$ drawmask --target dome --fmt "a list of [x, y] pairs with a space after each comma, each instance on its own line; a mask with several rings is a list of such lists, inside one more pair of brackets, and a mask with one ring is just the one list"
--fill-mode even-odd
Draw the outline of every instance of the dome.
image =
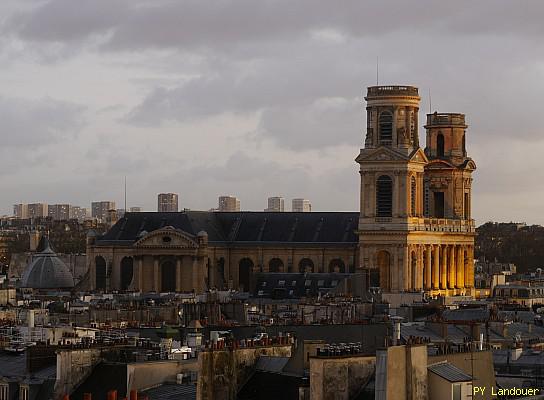
[[43, 289], [66, 288], [70, 288], [74, 287], [74, 279], [69, 269], [66, 265], [56, 254], [51, 247], [47, 238], [44, 239], [44, 249], [33, 256], [32, 260], [23, 273], [21, 286], [27, 288]]

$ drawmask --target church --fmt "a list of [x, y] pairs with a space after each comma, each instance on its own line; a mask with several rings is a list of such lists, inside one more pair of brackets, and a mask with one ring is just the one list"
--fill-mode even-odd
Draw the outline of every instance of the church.
[[474, 290], [474, 269], [473, 262], [475, 227], [471, 215], [471, 176], [476, 167], [474, 161], [467, 156], [465, 136], [467, 127], [464, 114], [435, 112], [426, 116], [426, 148], [420, 148], [418, 126], [419, 100], [418, 88], [411, 86], [373, 86], [368, 88], [366, 96], [367, 125], [364, 145], [356, 159], [360, 172], [360, 212], [220, 212], [186, 211], [175, 213], [150, 212], [128, 213], [103, 235], [88, 234], [87, 243], [87, 285], [90, 290], [108, 291], [179, 292], [202, 292], [210, 288], [228, 288], [249, 291], [254, 274], [264, 272], [299, 273], [362, 273], [368, 285], [379, 287], [386, 293], [424, 292], [429, 296], [472, 295]]

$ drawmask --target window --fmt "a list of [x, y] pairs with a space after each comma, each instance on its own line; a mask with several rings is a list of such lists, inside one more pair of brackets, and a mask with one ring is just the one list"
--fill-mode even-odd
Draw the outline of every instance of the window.
[[295, 280], [294, 279], [291, 283], [291, 286], [296, 286], [297, 281]]
[[444, 157], [444, 152], [445, 154], [444, 147], [445, 147], [444, 142], [444, 137], [440, 132], [437, 136], [437, 157]]
[[389, 176], [383, 175], [377, 179], [376, 188], [376, 217], [392, 217], [392, 200], [393, 196], [392, 189], [392, 180]]
[[429, 182], [426, 180], [425, 179], [423, 191], [424, 193], [424, 215], [427, 217], [429, 217], [430, 213], [430, 209], [429, 202], [430, 204], [429, 197]]
[[384, 145], [392, 145], [393, 120], [393, 116], [391, 112], [387, 111], [383, 111], [379, 117], [379, 144]]
[[434, 217], [439, 218], [443, 218], [445, 217], [444, 202], [444, 192], [434, 192]]
[[278, 286], [285, 286], [285, 280], [279, 280], [278, 282]]
[[417, 186], [416, 179], [413, 175], [411, 178], [411, 215], [414, 216], [416, 215], [416, 202]]
[[416, 119], [414, 111], [410, 111], [410, 135], [412, 139], [413, 143], [418, 143], [417, 132], [417, 128]]
[[323, 287], [324, 285], [324, 280], [318, 280], [318, 287]]
[[305, 280], [305, 287], [307, 287], [311, 286], [311, 280]]
[[338, 284], [338, 280], [332, 280], [331, 283], [331, 287], [336, 287]]
[[464, 210], [465, 216], [464, 214], [465, 219], [470, 219], [470, 206], [469, 193], [465, 193], [464, 196]]

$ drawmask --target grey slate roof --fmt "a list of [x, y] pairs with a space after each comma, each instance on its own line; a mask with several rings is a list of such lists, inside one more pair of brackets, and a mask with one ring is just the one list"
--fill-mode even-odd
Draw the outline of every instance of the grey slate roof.
[[434, 373], [451, 382], [464, 382], [473, 380], [471, 376], [463, 372], [462, 370], [451, 364], [446, 362], [442, 362], [437, 364], [429, 365], [428, 370]]
[[150, 400], [192, 400], [196, 399], [196, 386], [193, 384], [184, 384], [180, 385], [174, 384], [163, 384], [153, 388], [143, 391], [142, 394], [148, 396]]
[[45, 238], [43, 251], [35, 254], [23, 273], [21, 287], [43, 289], [66, 288], [70, 288], [74, 286], [74, 280], [72, 275], [65, 263], [58, 257], [51, 247], [48, 240]]
[[359, 214], [355, 212], [311, 212], [307, 213], [289, 212], [226, 212], [184, 211], [182, 212], [147, 212], [127, 213], [105, 234], [97, 238], [96, 245], [125, 245], [129, 246], [140, 238], [142, 233], [149, 233], [158, 229], [170, 226], [195, 236], [201, 231], [206, 231], [210, 243], [219, 244], [240, 245], [286, 243], [307, 245], [327, 243], [332, 245], [355, 246], [358, 240], [356, 232]]

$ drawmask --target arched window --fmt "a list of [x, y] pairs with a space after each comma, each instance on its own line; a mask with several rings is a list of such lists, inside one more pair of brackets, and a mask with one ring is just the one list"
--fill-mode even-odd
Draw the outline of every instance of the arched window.
[[248, 258], [242, 258], [239, 263], [239, 289], [246, 292], [250, 291], [250, 279], [251, 275], [254, 265], [252, 260]]
[[462, 148], [463, 156], [466, 156], [466, 138], [465, 134], [463, 134], [462, 139]]
[[133, 279], [133, 257], [125, 257], [121, 260], [120, 267], [120, 273], [121, 277], [120, 288], [122, 290], [128, 290]]
[[106, 270], [106, 263], [105, 259], [101, 256], [97, 256], [95, 259], [95, 286], [97, 290], [105, 290], [106, 288], [107, 275]]
[[308, 258], [304, 258], [300, 260], [299, 265], [299, 272], [302, 273], [310, 273], [314, 272], [314, 264], [312, 260]]
[[411, 178], [411, 214], [412, 216], [416, 216], [416, 206], [417, 186], [416, 179], [413, 175]]
[[383, 111], [379, 117], [379, 143], [383, 145], [392, 145], [393, 121], [393, 114], [388, 111]]
[[444, 138], [443, 134], [439, 133], [437, 136], [437, 157], [444, 157], [444, 152], [445, 154], [444, 147]]
[[376, 216], [381, 217], [392, 217], [392, 201], [393, 197], [392, 188], [392, 180], [389, 176], [383, 175], [377, 179], [376, 186]]
[[334, 272], [339, 273], [345, 273], [345, 266], [344, 262], [340, 259], [334, 259], [330, 261], [329, 266], [329, 272], [332, 273]]
[[275, 273], [282, 272], [283, 272], [283, 267], [284, 265], [282, 260], [278, 258], [274, 258], [270, 260], [269, 265], [269, 272]]

